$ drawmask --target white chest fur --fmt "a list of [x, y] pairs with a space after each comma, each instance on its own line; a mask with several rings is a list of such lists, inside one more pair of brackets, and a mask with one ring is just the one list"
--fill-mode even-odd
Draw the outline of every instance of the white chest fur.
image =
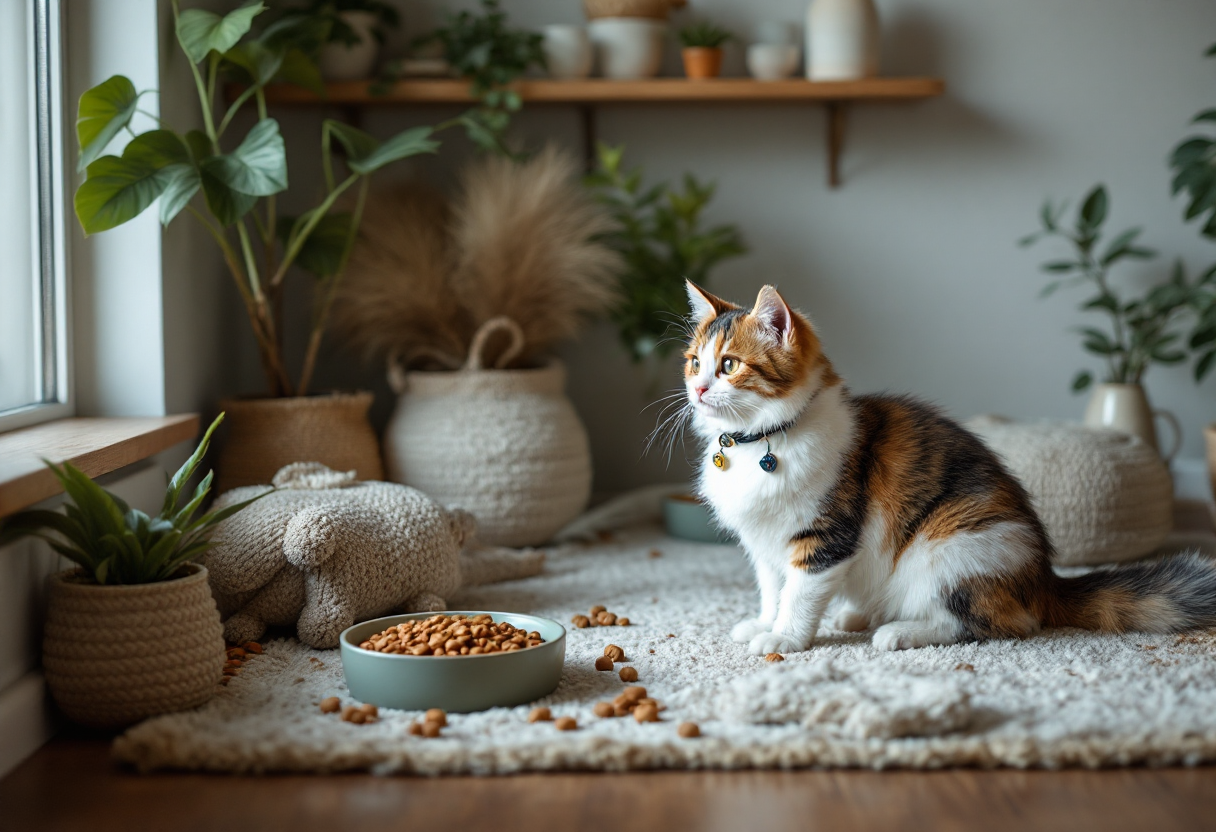
[[765, 440], [726, 448], [727, 466], [719, 470], [710, 459], [718, 446], [717, 437], [706, 424], [697, 426], [710, 445], [703, 454], [699, 484], [701, 497], [708, 503], [720, 523], [737, 534], [749, 556], [787, 562], [791, 537], [812, 525], [837, 477], [853, 438], [853, 421], [842, 390], [837, 387], [826, 390], [812, 402], [794, 427], [771, 438], [771, 452], [779, 462], [773, 472], [764, 471], [758, 462], [770, 449]]

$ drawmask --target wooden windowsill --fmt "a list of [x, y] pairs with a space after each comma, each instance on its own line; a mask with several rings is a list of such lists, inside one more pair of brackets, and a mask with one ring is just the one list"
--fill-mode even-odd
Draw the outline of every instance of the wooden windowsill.
[[195, 438], [199, 430], [199, 418], [196, 413], [161, 417], [95, 418], [70, 418], [0, 434], [0, 518], [61, 493], [58, 481], [42, 460], [46, 459], [56, 463], [68, 461], [91, 477], [97, 477], [148, 458], [177, 444]]

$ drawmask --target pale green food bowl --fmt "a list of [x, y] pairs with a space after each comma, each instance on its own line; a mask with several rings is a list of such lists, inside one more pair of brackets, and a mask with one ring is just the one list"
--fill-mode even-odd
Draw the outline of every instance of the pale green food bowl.
[[367, 621], [348, 628], [340, 635], [340, 654], [349, 691], [359, 701], [383, 707], [407, 710], [422, 710], [433, 708], [459, 713], [519, 705], [536, 700], [552, 692], [560, 682], [564, 661], [566, 630], [554, 620], [529, 615], [488, 611], [455, 610], [443, 611], [443, 615], [490, 615], [493, 620], [540, 633], [545, 642], [535, 647], [504, 653], [462, 656], [418, 656], [381, 653], [362, 649], [358, 645], [371, 636], [403, 621], [429, 618], [436, 612], [395, 615]]
[[663, 504], [663, 512], [666, 529], [670, 536], [685, 540], [707, 543], [735, 543], [733, 536], [721, 531], [714, 523], [709, 509], [695, 497], [680, 494], [667, 497]]

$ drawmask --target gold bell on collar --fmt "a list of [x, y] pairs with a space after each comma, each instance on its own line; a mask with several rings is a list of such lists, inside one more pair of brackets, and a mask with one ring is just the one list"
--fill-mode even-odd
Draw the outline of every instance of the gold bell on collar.
[[725, 470], [727, 465], [727, 458], [719, 451], [712, 456], [712, 462], [719, 470]]

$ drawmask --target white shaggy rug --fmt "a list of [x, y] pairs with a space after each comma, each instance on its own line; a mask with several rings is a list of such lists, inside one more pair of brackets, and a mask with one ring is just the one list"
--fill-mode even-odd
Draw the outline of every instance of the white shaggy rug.
[[[569, 630], [565, 671], [560, 688], [540, 703], [578, 719], [579, 731], [558, 732], [551, 723], [528, 724], [529, 706], [453, 716], [439, 740], [408, 735], [407, 726], [419, 713], [383, 710], [377, 723], [357, 726], [320, 713], [316, 703], [333, 694], [348, 702], [338, 652], [306, 649], [293, 640], [275, 640], [208, 704], [195, 711], [158, 717], [132, 728], [114, 742], [115, 756], [144, 770], [170, 768], [229, 772], [370, 770], [376, 772], [500, 774], [531, 770], [616, 770], [662, 768], [719, 768], [1016, 766], [1038, 767], [1195, 764], [1216, 759], [1216, 634], [1101, 636], [1061, 629], [1025, 642], [993, 642], [889, 653], [875, 652], [866, 636], [824, 632], [813, 650], [769, 664], [728, 640], [728, 629], [756, 605], [749, 569], [735, 548], [677, 542], [648, 527], [622, 532], [610, 543], [553, 551], [545, 575], [522, 581], [474, 588], [449, 601], [453, 607], [535, 613], [565, 622], [597, 603], [631, 619], [633, 626]], [[592, 704], [613, 698], [624, 685], [615, 672], [596, 672], [591, 665], [609, 642], [623, 647], [649, 693], [668, 706], [661, 723], [637, 724], [632, 718], [594, 718]], [[699, 722], [703, 737], [682, 740], [675, 729], [685, 719]]]

